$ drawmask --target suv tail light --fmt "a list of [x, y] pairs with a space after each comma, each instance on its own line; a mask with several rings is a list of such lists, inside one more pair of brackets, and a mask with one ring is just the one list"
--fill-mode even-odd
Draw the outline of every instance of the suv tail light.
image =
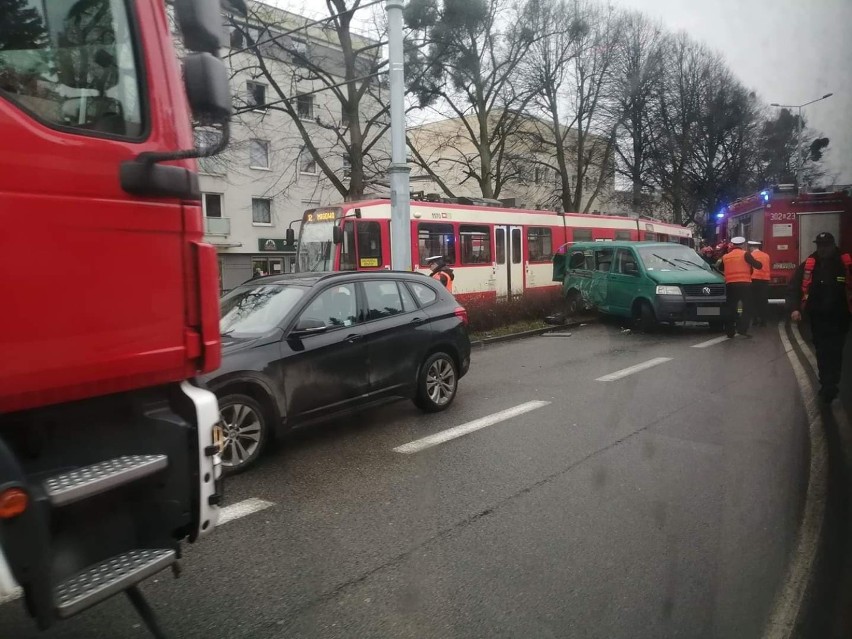
[[469, 322], [468, 314], [467, 310], [463, 307], [457, 307], [454, 311], [454, 315], [459, 318], [460, 318], [464, 326], [467, 327]]

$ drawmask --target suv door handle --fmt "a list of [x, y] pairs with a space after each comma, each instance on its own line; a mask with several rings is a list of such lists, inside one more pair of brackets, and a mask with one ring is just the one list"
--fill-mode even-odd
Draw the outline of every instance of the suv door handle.
[[354, 343], [362, 339], [364, 335], [358, 334], [352, 334], [347, 337], [346, 340], [349, 343]]
[[422, 325], [426, 320], [420, 317], [416, 317], [411, 320], [410, 324], [415, 325]]

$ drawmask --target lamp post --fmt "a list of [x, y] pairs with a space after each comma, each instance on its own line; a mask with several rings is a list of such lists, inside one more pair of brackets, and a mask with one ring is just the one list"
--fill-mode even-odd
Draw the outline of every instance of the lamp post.
[[396, 270], [411, 270], [410, 213], [410, 197], [409, 168], [407, 160], [404, 94], [403, 14], [404, 0], [386, 0], [386, 8], [388, 20], [388, 39], [389, 63], [391, 138], [392, 156], [390, 170], [391, 210], [391, 240], [392, 268]]
[[831, 97], [834, 93], [827, 93], [821, 97], [810, 101], [800, 105], [785, 105], [772, 102], [769, 106], [783, 108], [796, 108], [798, 111], [797, 136], [797, 169], [796, 182], [797, 188], [802, 189], [802, 178], [803, 160], [801, 144], [802, 144], [802, 108], [814, 103]]

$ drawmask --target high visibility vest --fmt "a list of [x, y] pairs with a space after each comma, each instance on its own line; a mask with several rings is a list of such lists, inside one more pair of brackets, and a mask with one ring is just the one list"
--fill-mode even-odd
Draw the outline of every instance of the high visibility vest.
[[[802, 284], [801, 310], [804, 311], [806, 307], [813, 279], [813, 274], [817, 260], [811, 256], [806, 259], [804, 269]], [[852, 312], [852, 257], [847, 253], [841, 254], [841, 259], [845, 267], [846, 274], [843, 278], [845, 285], [847, 304], [851, 314]]]
[[446, 273], [442, 271], [439, 271], [432, 274], [433, 278], [441, 282], [446, 288], [449, 292], [453, 293], [453, 279]]
[[745, 250], [736, 248], [723, 256], [723, 263], [725, 280], [726, 284], [741, 283], [750, 283], [752, 279], [752, 267], [745, 261]]
[[758, 249], [752, 251], [752, 255], [757, 261], [761, 263], [762, 269], [754, 269], [752, 273], [752, 280], [765, 281], [769, 281], [771, 278], [771, 267], [770, 258], [768, 254]]

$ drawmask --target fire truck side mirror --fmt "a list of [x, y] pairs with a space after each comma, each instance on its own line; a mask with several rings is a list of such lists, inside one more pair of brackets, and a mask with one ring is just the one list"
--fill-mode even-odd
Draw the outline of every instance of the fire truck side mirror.
[[222, 40], [223, 28], [223, 19], [219, 0], [176, 0], [175, 5], [175, 13], [184, 44], [190, 51], [217, 54]]
[[228, 72], [223, 62], [209, 53], [195, 53], [187, 56], [184, 61], [184, 80], [187, 97], [194, 116], [205, 124], [224, 124], [230, 120], [232, 104], [228, 79]]

